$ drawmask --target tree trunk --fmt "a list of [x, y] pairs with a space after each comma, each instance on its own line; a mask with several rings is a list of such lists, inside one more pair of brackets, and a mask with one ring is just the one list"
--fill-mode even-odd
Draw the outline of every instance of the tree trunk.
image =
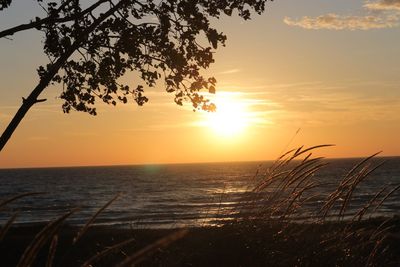
[[[0, 151], [1, 151], [10, 138], [13, 133], [30, 108], [36, 103], [45, 101], [45, 99], [38, 100], [34, 95], [35, 90], [29, 95], [30, 96], [26, 99], [23, 98], [23, 102], [21, 106], [3, 133], [0, 138]], [[40, 84], [34, 89], [39, 89], [41, 93], [44, 89], [47, 85], [41, 88], [38, 88]]]

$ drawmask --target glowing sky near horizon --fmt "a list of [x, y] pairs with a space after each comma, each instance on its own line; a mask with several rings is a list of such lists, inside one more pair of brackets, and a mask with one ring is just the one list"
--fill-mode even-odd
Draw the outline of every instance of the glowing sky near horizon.
[[[288, 147], [333, 143], [335, 147], [322, 150], [321, 154], [328, 157], [345, 157], [366, 156], [381, 150], [388, 156], [400, 155], [400, 1], [326, 0], [310, 0], [300, 1], [278, 0], [268, 4], [266, 13], [246, 22], [234, 17], [215, 21], [215, 26], [228, 35], [227, 46], [216, 51], [216, 63], [203, 73], [217, 77], [216, 103], [220, 102], [220, 110], [215, 114], [193, 112], [190, 105], [178, 106], [173, 103], [173, 96], [166, 93], [161, 85], [146, 92], [150, 102], [141, 108], [132, 104], [115, 107], [100, 105], [96, 118], [82, 113], [63, 114], [61, 108], [62, 101], [57, 98], [61, 87], [49, 87], [44, 95], [49, 100], [32, 108], [0, 155], [0, 168], [12, 167], [94, 165], [190, 162], [239, 161], [274, 159]], [[37, 31], [16, 34], [12, 40], [0, 39], [0, 132], [4, 129], [21, 103], [21, 97], [28, 95], [38, 81], [36, 70], [38, 66], [47, 62], [41, 51], [41, 38]], [[27, 20], [40, 12], [33, 1], [15, 1], [11, 9], [0, 12], [0, 30]], [[300, 127], [300, 132], [290, 141]]]

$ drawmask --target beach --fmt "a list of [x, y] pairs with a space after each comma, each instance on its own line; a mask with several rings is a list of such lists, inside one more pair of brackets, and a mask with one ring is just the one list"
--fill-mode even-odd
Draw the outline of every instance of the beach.
[[[135, 260], [136, 266], [366, 266], [369, 259], [371, 266], [397, 266], [400, 262], [400, 243], [398, 235], [400, 228], [400, 218], [393, 218], [391, 233], [380, 246], [377, 255], [370, 259], [371, 248], [375, 246], [375, 242], [367, 242], [370, 234], [382, 223], [384, 219], [376, 219], [360, 223], [353, 227], [350, 233], [358, 233], [345, 239], [342, 231], [344, 223], [306, 224], [289, 224], [284, 227], [278, 223], [240, 223], [218, 227], [210, 227], [179, 229], [121, 229], [109, 227], [93, 227], [75, 244], [71, 243], [79, 228], [65, 225], [59, 232], [59, 239], [54, 260], [54, 266], [80, 266], [94, 255], [123, 241], [132, 240], [127, 244], [117, 249], [93, 263], [93, 266], [114, 266], [141, 251], [142, 255]], [[43, 225], [26, 227], [16, 227], [11, 229], [1, 244], [0, 255], [2, 262], [2, 266], [15, 266], [24, 250]], [[48, 258], [49, 244], [47, 244], [38, 255], [34, 266], [44, 266]], [[363, 230], [364, 234], [359, 234], [358, 230]], [[386, 253], [381, 254], [384, 248]]]

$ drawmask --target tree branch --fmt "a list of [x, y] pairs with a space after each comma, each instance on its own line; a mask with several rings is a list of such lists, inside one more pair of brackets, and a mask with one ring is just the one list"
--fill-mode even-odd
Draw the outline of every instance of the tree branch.
[[[108, 1], [106, 0], [100, 0], [94, 4], [81, 12], [78, 13], [71, 16], [60, 18], [52, 16], [47, 17], [42, 19], [38, 19], [29, 23], [23, 24], [4, 30], [0, 32], [0, 38], [1, 38], [12, 35], [17, 32], [18, 32], [35, 28], [38, 28], [46, 24], [53, 23], [63, 23], [75, 20], [91, 12], [99, 6], [104, 3]], [[61, 10], [61, 7], [58, 9]]]
[[26, 99], [23, 98], [23, 102], [21, 106], [3, 133], [0, 138], [0, 151], [2, 150], [13, 133], [28, 111], [33, 105], [39, 102], [43, 102], [43, 99], [38, 99], [39, 96], [48, 85], [59, 70], [72, 54], [80, 47], [82, 43], [88, 36], [92, 32], [93, 32], [98, 25], [120, 8], [129, 0], [122, 0], [119, 2], [105, 13], [100, 15], [86, 30], [82, 32], [79, 39], [76, 40], [63, 55], [58, 58], [56, 62], [49, 67], [46, 74], [42, 77], [39, 83], [32, 91]]

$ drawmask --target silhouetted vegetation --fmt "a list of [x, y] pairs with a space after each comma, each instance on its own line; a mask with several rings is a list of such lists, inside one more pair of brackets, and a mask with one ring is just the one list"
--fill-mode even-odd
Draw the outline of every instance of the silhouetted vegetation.
[[[44, 16], [32, 18], [30, 22], [6, 29], [0, 31], [0, 38], [9, 38], [16, 33], [28, 30], [39, 30], [44, 36], [43, 51], [50, 61], [48, 65], [37, 67], [40, 81], [27, 98], [23, 98], [23, 104], [1, 137], [0, 146], [1, 150], [29, 109], [36, 103], [46, 101], [38, 97], [50, 83], [61, 83], [63, 89], [59, 97], [64, 100], [63, 111], [67, 113], [73, 110], [82, 111], [96, 116], [95, 102], [99, 100], [112, 105], [134, 101], [140, 106], [149, 101], [144, 94], [145, 86], [152, 87], [162, 78], [165, 90], [175, 95], [175, 102], [181, 106], [184, 100], [191, 102], [194, 109], [214, 110], [215, 106], [206, 99], [200, 91], [204, 89], [211, 93], [215, 92], [216, 79], [203, 77], [200, 72], [214, 62], [213, 52], [218, 46], [225, 45], [226, 36], [212, 26], [210, 20], [235, 14], [246, 20], [250, 18], [252, 12], [260, 14], [264, 11], [267, 0], [199, 1], [185, 1], [121, 0], [117, 1], [99, 0], [88, 3], [84, 1], [49, 1], [37, 0], [39, 4], [45, 12]], [[124, 75], [132, 72], [138, 77], [130, 84], [123, 84], [120, 79]], [[0, 1], [0, 10], [8, 8], [13, 1]]]

